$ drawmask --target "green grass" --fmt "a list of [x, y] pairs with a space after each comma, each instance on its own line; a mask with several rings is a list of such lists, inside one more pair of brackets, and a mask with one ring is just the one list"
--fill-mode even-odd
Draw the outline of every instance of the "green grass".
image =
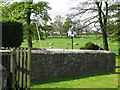
[[[70, 76], [58, 78], [45, 78], [37, 80], [34, 80], [33, 79], [32, 84], [31, 88], [117, 88], [118, 86], [118, 74], [117, 74], [120, 70], [120, 69], [116, 68], [116, 73], [96, 73], [80, 75]], [[50, 47], [50, 43], [54, 43], [54, 45], [52, 45], [53, 48], [66, 49], [66, 48], [71, 49], [71, 45], [68, 45], [66, 44], [69, 43], [71, 44], [71, 38], [54, 38], [50, 37], [48, 38], [44, 41], [42, 41], [42, 48], [48, 48]], [[80, 47], [82, 47], [88, 42], [92, 42], [102, 46], [102, 39], [96, 39], [95, 37], [91, 37], [91, 39], [87, 37], [85, 38], [74, 38], [74, 43], [79, 43], [79, 45], [74, 45], [74, 49], [80, 49]], [[110, 51], [112, 51], [116, 53], [117, 55], [118, 51], [118, 46], [116, 42], [112, 42], [109, 40], [108, 42]], [[116, 59], [116, 66], [120, 66], [120, 57], [117, 56]], [[38, 41], [34, 41], [33, 47], [36, 48], [40, 47], [40, 44], [39, 46]], [[21, 47], [27, 47], [27, 45], [26, 41], [22, 43]]]
[[[48, 47], [52, 46], [52, 48], [57, 49], [57, 48], [62, 49], [68, 49], [66, 48], [71, 49], [72, 48], [71, 45], [71, 38], [68, 37], [68, 38], [63, 37], [65, 38], [58, 38], [60, 37], [55, 38], [49, 37], [50, 38], [46, 38], [46, 40], [42, 40], [41, 42], [42, 46], [42, 48], [50, 48]], [[92, 42], [102, 47], [103, 47], [102, 44], [102, 39], [97, 39], [93, 37], [90, 38], [92, 39], [88, 38], [74, 38], [74, 43], [78, 43], [80, 45], [74, 45], [74, 49], [80, 49], [80, 47], [82, 47], [88, 42]], [[118, 44], [115, 42], [111, 42], [109, 39], [108, 42], [110, 51], [112, 51], [116, 53], [117, 55], [118, 53]], [[39, 43], [38, 44], [38, 40], [34, 40], [33, 48], [34, 46], [34, 48], [38, 48], [41, 47]], [[27, 42], [26, 41], [22, 43], [21, 47], [27, 47]], [[50, 45], [50, 43], [54, 43], [54, 45]], [[67, 45], [67, 43], [70, 43], [70, 45]]]
[[38, 80], [33, 80], [32, 82], [33, 86], [32, 84], [31, 88], [117, 88], [118, 86], [118, 75], [114, 73], [91, 73], [93, 74], [89, 74], [81, 75], [71, 76], [59, 78], [46, 78]]

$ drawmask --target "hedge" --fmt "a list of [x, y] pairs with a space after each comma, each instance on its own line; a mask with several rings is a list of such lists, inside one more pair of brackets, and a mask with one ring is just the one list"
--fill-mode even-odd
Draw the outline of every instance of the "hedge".
[[19, 47], [21, 44], [23, 40], [22, 37], [23, 39], [23, 32], [22, 23], [14, 22], [5, 22], [3, 23], [2, 21], [2, 47]]

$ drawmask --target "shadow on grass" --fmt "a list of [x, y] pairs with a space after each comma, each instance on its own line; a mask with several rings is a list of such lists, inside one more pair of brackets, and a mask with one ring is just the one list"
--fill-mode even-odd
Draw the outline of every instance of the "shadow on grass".
[[111, 72], [113, 73], [106, 72], [102, 73], [104, 72], [101, 73], [100, 71], [99, 73], [95, 73], [85, 74], [76, 75], [61, 77], [49, 78], [45, 78], [33, 80], [31, 80], [31, 85], [37, 85], [50, 83], [55, 82], [68, 81], [72, 80], [85, 78], [97, 76], [106, 75], [114, 74], [118, 74], [118, 72]]

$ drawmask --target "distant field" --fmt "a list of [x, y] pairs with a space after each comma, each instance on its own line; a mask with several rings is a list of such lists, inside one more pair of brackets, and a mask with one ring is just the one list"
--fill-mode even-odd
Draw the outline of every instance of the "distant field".
[[[34, 41], [33, 46], [35, 48], [40, 48], [38, 47], [42, 48], [40, 47], [44, 48], [48, 48], [52, 47], [54, 49], [71, 49], [72, 47], [71, 46], [71, 38], [69, 37], [64, 38], [66, 37], [59, 38], [61, 37], [53, 37], [55, 38], [50, 37], [49, 38], [45, 38], [47, 39], [41, 41], [41, 46], [38, 40], [34, 40], [33, 43]], [[78, 37], [74, 38], [74, 43], [78, 43], [78, 45], [74, 45], [74, 49], [80, 49], [80, 47], [82, 47], [88, 42], [92, 42], [102, 47], [103, 47], [102, 43], [102, 39], [98, 38], [100, 37], [96, 38], [92, 36], [93, 37], [86, 37], [76, 38]], [[112, 51], [116, 53], [118, 53], [118, 44], [115, 42], [113, 42], [109, 40], [108, 41], [110, 51]], [[21, 46], [22, 47], [27, 47], [27, 41], [24, 41]], [[49, 44], [53, 43], [53, 45], [51, 45]], [[68, 45], [69, 43], [70, 45]]]

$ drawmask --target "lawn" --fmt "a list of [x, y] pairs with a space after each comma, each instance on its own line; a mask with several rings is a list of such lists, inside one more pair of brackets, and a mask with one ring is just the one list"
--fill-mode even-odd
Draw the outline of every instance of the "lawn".
[[[52, 46], [53, 49], [59, 48], [60, 49], [71, 49], [72, 48], [71, 43], [71, 38], [70, 37], [64, 38], [66, 37], [62, 38], [58, 37], [54, 38], [51, 37], [47, 38], [46, 39], [41, 41], [41, 46], [40, 43], [39, 44], [38, 40], [34, 40], [33, 47], [36, 48], [40, 48], [38, 47], [42, 48], [40, 47], [45, 48], [50, 48], [50, 46]], [[102, 43], [102, 39], [97, 39], [93, 37], [87, 38], [76, 38], [78, 37], [74, 38], [74, 43], [78, 43], [78, 45], [74, 45], [74, 49], [79, 49], [84, 46], [87, 42], [92, 42], [102, 47], [103, 47]], [[115, 42], [113, 42], [109, 40], [108, 41], [110, 51], [112, 51], [116, 53], [117, 55], [118, 53], [118, 44]], [[27, 41], [26, 40], [22, 43], [21, 47], [27, 47]], [[53, 45], [51, 45], [49, 44], [53, 43]], [[71, 45], [68, 45], [69, 44]]]
[[[120, 70], [117, 69], [119, 68], [117, 68], [115, 73], [96, 73], [80, 75], [70, 76], [58, 78], [45, 78], [38, 80], [33, 80], [31, 84], [31, 88], [117, 88], [118, 86], [118, 71], [120, 71]], [[59, 37], [55, 38], [49, 37], [50, 38], [45, 39], [47, 40], [41, 41], [42, 46], [40, 46], [39, 42], [38, 44], [38, 40], [34, 40], [34, 42], [33, 47], [36, 48], [40, 47], [45, 48], [50, 48], [48, 47], [52, 46], [52, 48], [66, 49], [68, 49], [66, 48], [71, 49], [71, 38], [67, 37], [69, 38], [57, 38]], [[100, 46], [102, 46], [102, 39], [97, 39], [93, 37], [88, 37], [90, 38], [86, 37], [87, 38], [80, 37], [82, 38], [74, 38], [74, 43], [78, 43], [78, 45], [74, 45], [74, 49], [79, 49], [85, 45], [85, 43], [90, 42], [92, 42]], [[118, 52], [118, 46], [116, 42], [113, 42], [109, 40], [108, 42], [109, 44], [109, 49], [117, 54]], [[116, 66], [120, 66], [120, 64], [117, 62], [120, 62], [120, 57], [117, 56], [116, 62]], [[26, 41], [22, 43], [21, 47], [27, 47], [27, 43]], [[51, 45], [49, 44], [53, 43], [55, 44]], [[66, 45], [69, 43], [70, 43], [70, 45]]]
[[93, 74], [81, 75], [71, 76], [59, 78], [47, 78], [39, 80], [36, 80], [32, 81], [32, 84], [34, 84], [30, 87], [33, 88], [117, 88], [118, 86], [118, 75], [114, 73], [105, 73], [107, 74], [103, 73], [105, 74], [97, 73], [99, 74], [91, 73]]

